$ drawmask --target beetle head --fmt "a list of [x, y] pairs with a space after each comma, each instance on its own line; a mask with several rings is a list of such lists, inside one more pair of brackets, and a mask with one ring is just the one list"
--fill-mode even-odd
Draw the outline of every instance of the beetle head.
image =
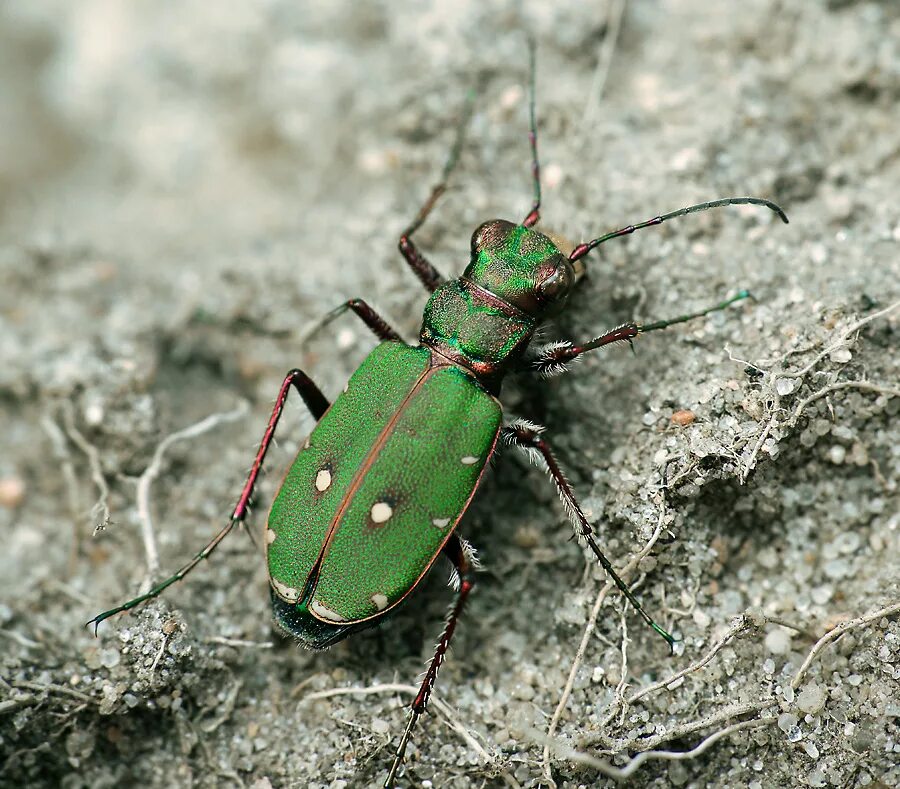
[[471, 260], [463, 276], [537, 319], [542, 319], [556, 314], [563, 308], [576, 278], [572, 264], [550, 239], [535, 230], [503, 220], [489, 220], [476, 229], [471, 239]]

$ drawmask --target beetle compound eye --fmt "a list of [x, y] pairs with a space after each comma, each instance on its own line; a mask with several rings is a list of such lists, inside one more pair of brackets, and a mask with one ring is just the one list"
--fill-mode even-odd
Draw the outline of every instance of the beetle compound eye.
[[484, 244], [485, 230], [486, 225], [481, 225], [473, 234], [471, 240], [471, 252], [473, 259], [483, 247]]
[[537, 290], [542, 300], [547, 303], [554, 303], [565, 299], [574, 284], [575, 278], [574, 269], [568, 261], [563, 260], [551, 273], [538, 284]]
[[498, 219], [486, 221], [476, 229], [472, 236], [471, 243], [471, 251], [473, 259], [478, 256], [479, 251], [496, 249], [503, 246], [511, 231], [515, 226], [510, 222]]

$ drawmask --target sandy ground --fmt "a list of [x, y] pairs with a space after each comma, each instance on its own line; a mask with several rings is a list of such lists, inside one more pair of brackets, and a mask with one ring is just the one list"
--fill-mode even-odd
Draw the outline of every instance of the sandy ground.
[[[503, 393], [509, 411], [542, 422], [617, 567], [627, 566], [646, 607], [681, 639], [675, 655], [623, 603], [576, 542], [547, 479], [515, 457], [503, 456], [461, 528], [478, 548], [485, 567], [438, 684], [433, 708], [411, 745], [401, 787], [606, 787], [739, 787], [900, 786], [900, 542], [897, 335], [900, 155], [900, 7], [894, 2], [759, 0], [737, 4], [693, 1], [376, 3], [267, 0], [217, 5], [7, 0], [0, 8], [0, 422], [5, 447], [0, 460], [0, 782], [4, 786], [142, 786], [353, 787], [379, 785], [450, 596], [441, 565], [392, 622], [321, 653], [305, 652], [272, 631], [263, 559], [238, 533], [205, 565], [155, 603], [103, 624], [97, 639], [82, 624], [186, 560], [221, 526], [236, 498], [284, 371], [302, 365], [332, 397], [375, 342], [350, 315], [308, 340], [309, 327], [345, 298], [363, 295], [412, 339], [426, 296], [395, 250], [396, 238], [440, 173], [468, 89], [479, 92], [461, 164], [419, 242], [444, 273], [463, 270], [471, 230], [487, 217], [523, 218], [529, 206], [526, 31], [538, 39], [538, 104], [545, 196], [543, 227], [572, 243], [682, 205], [732, 194], [755, 194], [781, 202], [792, 220], [786, 227], [764, 209], [732, 208], [684, 218], [606, 245], [589, 258], [589, 277], [548, 337], [588, 338], [624, 320], [668, 318], [750, 288], [757, 300], [592, 357], [550, 382], [514, 382]], [[259, 534], [269, 500], [311, 421], [296, 402], [289, 407], [251, 527]], [[144, 539], [151, 521], [158, 568]]]

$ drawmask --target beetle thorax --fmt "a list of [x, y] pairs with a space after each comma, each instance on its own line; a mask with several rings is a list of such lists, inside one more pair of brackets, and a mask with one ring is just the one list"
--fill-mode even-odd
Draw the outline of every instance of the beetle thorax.
[[472, 238], [470, 263], [461, 278], [444, 283], [436, 289], [426, 306], [420, 339], [425, 344], [474, 372], [494, 389], [499, 389], [499, 383], [509, 366], [524, 353], [538, 324], [562, 308], [575, 279], [571, 264], [550, 239], [537, 231], [503, 220], [491, 220], [478, 227]]

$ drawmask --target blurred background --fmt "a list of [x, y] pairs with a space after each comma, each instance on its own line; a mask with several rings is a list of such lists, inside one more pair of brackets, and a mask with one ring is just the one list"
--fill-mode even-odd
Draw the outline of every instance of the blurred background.
[[[757, 301], [638, 342], [637, 356], [612, 348], [548, 383], [514, 383], [503, 395], [509, 412], [543, 422], [615, 565], [621, 567], [664, 527], [633, 577], [649, 610], [683, 639], [676, 657], [634, 617], [575, 543], [547, 479], [504, 457], [462, 528], [480, 550], [486, 568], [438, 683], [436, 706], [413, 741], [404, 786], [603, 786], [641, 750], [687, 751], [737, 725], [687, 759], [649, 758], [630, 780], [633, 786], [885, 786], [898, 784], [900, 631], [893, 613], [860, 625], [797, 672], [827, 629], [898, 601], [897, 329], [900, 154], [900, 7], [892, 2], [753, 0], [737, 6], [688, 0], [611, 0], [600, 2], [190, 2], [5, 0], [0, 12], [0, 533], [0, 784], [12, 786], [370, 786], [382, 781], [410, 692], [431, 651], [449, 595], [443, 565], [391, 624], [319, 654], [301, 652], [271, 630], [262, 557], [241, 534], [159, 602], [104, 624], [97, 640], [81, 623], [182, 563], [213, 534], [233, 507], [284, 371], [302, 365], [332, 398], [375, 342], [350, 315], [310, 338], [320, 318], [345, 299], [362, 295], [412, 340], [427, 296], [396, 251], [396, 241], [440, 175], [468, 90], [478, 93], [460, 165], [417, 241], [441, 272], [455, 276], [466, 264], [470, 234], [485, 218], [524, 218], [531, 201], [527, 136], [528, 35], [537, 41], [537, 104], [545, 199], [541, 228], [570, 244], [693, 202], [746, 193], [778, 201], [792, 219], [786, 227], [763, 208], [731, 208], [684, 218], [602, 247], [588, 259], [588, 279], [548, 337], [588, 338], [630, 318], [651, 321], [703, 308], [747, 287]], [[270, 497], [312, 421], [295, 403], [288, 410], [251, 528], [261, 530]], [[728, 646], [679, 685], [623, 706], [628, 695], [695, 663], [724, 637]]]

